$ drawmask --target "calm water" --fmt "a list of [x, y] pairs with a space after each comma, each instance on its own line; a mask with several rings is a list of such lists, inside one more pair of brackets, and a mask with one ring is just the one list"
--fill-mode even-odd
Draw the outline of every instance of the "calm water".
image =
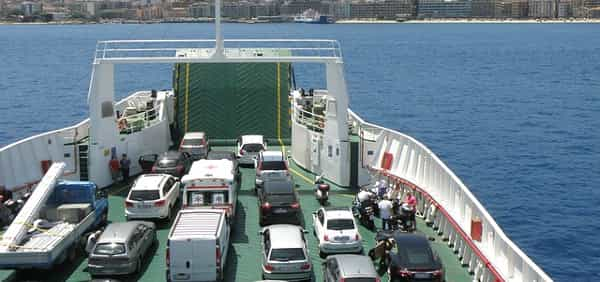
[[[529, 256], [558, 281], [590, 281], [600, 279], [600, 243], [597, 237], [600, 232], [600, 63], [600, 25], [525, 24], [497, 25], [492, 24], [372, 25], [296, 25], [290, 24], [244, 25], [229, 24], [224, 27], [226, 38], [331, 38], [341, 41], [346, 63], [346, 74], [352, 109], [368, 120], [410, 134], [426, 144], [443, 159], [470, 188], [506, 232]], [[213, 38], [212, 24], [166, 24], [159, 25], [21, 26], [0, 26], [0, 144], [7, 144], [30, 135], [71, 125], [87, 117], [86, 100], [95, 41], [110, 39], [156, 39]], [[128, 67], [118, 67], [117, 96], [123, 97], [133, 90], [171, 87], [170, 67], [164, 64]], [[324, 84], [316, 76], [322, 69], [301, 65], [297, 72], [299, 83], [307, 88]]]

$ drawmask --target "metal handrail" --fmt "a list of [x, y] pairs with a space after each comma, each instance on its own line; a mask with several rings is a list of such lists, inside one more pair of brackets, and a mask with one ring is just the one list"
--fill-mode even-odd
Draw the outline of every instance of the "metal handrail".
[[320, 132], [324, 129], [325, 121], [325, 117], [314, 113], [303, 110], [296, 106], [294, 113], [294, 119], [297, 123], [305, 126], [310, 129], [319, 129]]

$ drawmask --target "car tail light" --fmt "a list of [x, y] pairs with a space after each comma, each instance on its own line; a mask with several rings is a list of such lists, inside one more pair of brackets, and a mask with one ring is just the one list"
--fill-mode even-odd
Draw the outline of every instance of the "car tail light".
[[262, 203], [261, 207], [264, 211], [268, 211], [272, 208], [271, 207], [270, 203], [267, 202], [263, 204]]
[[291, 208], [296, 209], [300, 208], [300, 204], [297, 202], [293, 203], [290, 205]]
[[341, 277], [339, 280], [339, 282], [345, 282], [345, 278]]
[[157, 173], [157, 167], [155, 166], [153, 166], [151, 170], [151, 172], [155, 173], [156, 171]]
[[324, 241], [329, 241], [329, 239], [328, 235], [324, 235]]
[[216, 261], [217, 267], [219, 267], [221, 263], [221, 252], [219, 247], [217, 244], [216, 249]]
[[206, 145], [206, 140], [204, 139], [202, 139], [201, 142], [202, 145]]
[[274, 269], [272, 265], [268, 264], [265, 264], [264, 266], [265, 270], [270, 271], [272, 271]]
[[133, 207], [133, 202], [126, 200], [125, 202], [125, 206], [128, 207], [126, 208]]
[[167, 245], [166, 252], [166, 266], [169, 267], [170, 265], [170, 250], [168, 246]]
[[240, 149], [239, 153], [240, 155], [244, 155], [246, 151], [244, 149]]
[[355, 235], [355, 241], [359, 241], [360, 239], [360, 237], [358, 233]]
[[376, 277], [375, 280], [375, 282], [381, 282], [381, 279], [378, 277]]
[[310, 269], [311, 265], [309, 263], [305, 263], [301, 266], [301, 270], [306, 270]]
[[412, 276], [412, 272], [409, 271], [404, 269], [398, 269], [396, 273], [402, 277], [410, 277]]
[[432, 272], [432, 274], [434, 277], [438, 277], [443, 276], [443, 270], [436, 270]]
[[154, 202], [154, 206], [159, 207], [160, 207], [164, 206], [165, 202], [165, 200], [158, 200]]

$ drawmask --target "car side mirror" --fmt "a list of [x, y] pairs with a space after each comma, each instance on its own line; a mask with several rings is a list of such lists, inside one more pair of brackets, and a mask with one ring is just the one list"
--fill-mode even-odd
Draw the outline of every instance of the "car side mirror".
[[180, 178], [178, 177], [174, 177], [174, 180], [177, 182], [181, 181], [180, 180]]
[[315, 215], [318, 213], [315, 211], [313, 211], [312, 214]]
[[304, 229], [302, 230], [303, 234], [307, 234], [310, 233], [306, 230]]

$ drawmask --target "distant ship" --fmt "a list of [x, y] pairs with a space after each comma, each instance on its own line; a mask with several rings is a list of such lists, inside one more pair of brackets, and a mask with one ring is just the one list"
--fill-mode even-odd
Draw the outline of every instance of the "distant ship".
[[300, 15], [294, 17], [294, 22], [297, 23], [301, 23], [322, 24], [328, 24], [335, 23], [335, 21], [333, 17], [329, 15], [321, 15], [319, 12], [312, 9], [308, 9]]

